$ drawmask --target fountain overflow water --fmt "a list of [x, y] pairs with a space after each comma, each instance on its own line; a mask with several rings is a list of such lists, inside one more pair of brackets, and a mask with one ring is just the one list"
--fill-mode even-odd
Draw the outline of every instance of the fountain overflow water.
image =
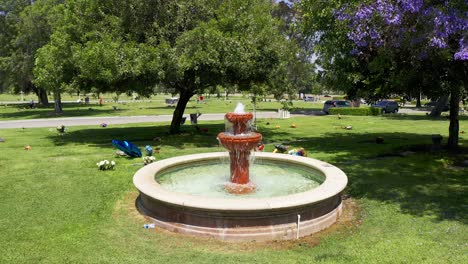
[[226, 131], [218, 134], [218, 141], [229, 151], [230, 161], [230, 182], [225, 187], [228, 192], [240, 194], [253, 192], [255, 189], [255, 185], [250, 182], [249, 172], [250, 158], [251, 150], [255, 148], [262, 139], [262, 134], [251, 131], [250, 122], [253, 117], [253, 113], [245, 113], [244, 105], [239, 102], [234, 111], [225, 115]]

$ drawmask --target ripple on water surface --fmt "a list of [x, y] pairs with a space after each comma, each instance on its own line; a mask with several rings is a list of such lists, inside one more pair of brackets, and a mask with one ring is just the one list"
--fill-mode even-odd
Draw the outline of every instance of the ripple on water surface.
[[248, 194], [237, 195], [229, 193], [224, 189], [224, 185], [229, 181], [229, 164], [220, 162], [218, 165], [212, 163], [192, 165], [169, 169], [157, 175], [156, 178], [157, 182], [164, 188], [174, 192], [183, 193], [197, 196], [217, 198], [262, 198], [287, 195], [307, 191], [317, 187], [323, 182], [324, 177], [317, 170], [303, 166], [288, 164], [277, 164], [265, 162], [255, 164], [250, 166], [250, 179], [256, 186], [256, 192]]

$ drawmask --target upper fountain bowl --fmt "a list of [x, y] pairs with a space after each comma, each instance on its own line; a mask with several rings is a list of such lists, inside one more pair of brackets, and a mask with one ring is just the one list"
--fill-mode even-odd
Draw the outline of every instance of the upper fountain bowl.
[[225, 115], [226, 120], [228, 120], [233, 126], [233, 132], [235, 135], [239, 134], [248, 133], [250, 128], [248, 122], [253, 118], [253, 114], [251, 113], [240, 113], [230, 112]]

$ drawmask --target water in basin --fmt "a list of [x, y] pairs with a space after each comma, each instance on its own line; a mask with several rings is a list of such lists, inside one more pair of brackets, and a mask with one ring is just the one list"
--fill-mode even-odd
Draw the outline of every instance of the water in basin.
[[303, 166], [291, 164], [282, 164], [263, 161], [250, 166], [250, 181], [256, 185], [256, 190], [252, 193], [239, 195], [227, 192], [224, 187], [229, 181], [229, 163], [216, 163], [192, 164], [169, 169], [157, 175], [156, 180], [163, 188], [175, 192], [188, 194], [196, 196], [219, 198], [262, 198], [287, 195], [307, 191], [317, 187], [323, 182], [324, 176], [317, 171], [311, 168]]

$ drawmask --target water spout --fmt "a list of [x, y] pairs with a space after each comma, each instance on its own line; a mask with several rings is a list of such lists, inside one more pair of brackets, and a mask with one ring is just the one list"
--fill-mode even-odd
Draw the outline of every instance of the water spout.
[[234, 113], [239, 114], [245, 114], [245, 106], [240, 102], [239, 102], [234, 110]]

